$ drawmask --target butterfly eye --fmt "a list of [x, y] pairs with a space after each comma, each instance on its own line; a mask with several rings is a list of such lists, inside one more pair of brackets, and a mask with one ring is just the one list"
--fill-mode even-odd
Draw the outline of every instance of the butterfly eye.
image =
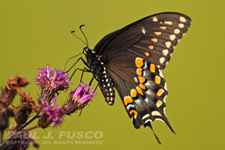
[[84, 54], [86, 54], [89, 50], [88, 46], [87, 48], [86, 46], [83, 51]]

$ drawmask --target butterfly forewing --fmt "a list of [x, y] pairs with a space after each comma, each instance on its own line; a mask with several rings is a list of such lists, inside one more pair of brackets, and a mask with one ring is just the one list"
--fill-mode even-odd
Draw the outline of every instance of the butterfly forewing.
[[107, 36], [107, 40], [104, 39], [98, 43], [98, 47], [94, 49], [97, 52], [101, 53], [103, 57], [102, 56], [102, 61], [106, 61], [111, 59], [111, 57], [115, 57], [115, 55], [121, 55], [121, 53], [125, 53], [128, 55], [139, 56], [144, 58], [148, 61], [153, 63], [162, 70], [164, 69], [168, 61], [169, 61], [174, 48], [178, 42], [187, 31], [190, 24], [191, 19], [183, 14], [175, 13], [163, 13], [147, 17], [125, 27], [118, 31], [114, 32], [114, 34]]

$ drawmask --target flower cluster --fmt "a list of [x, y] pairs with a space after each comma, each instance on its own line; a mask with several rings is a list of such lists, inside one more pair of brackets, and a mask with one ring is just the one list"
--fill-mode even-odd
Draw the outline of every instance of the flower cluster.
[[[74, 90], [69, 93], [69, 100], [64, 103], [61, 107], [56, 104], [60, 91], [64, 91], [68, 90], [69, 86], [72, 82], [70, 81], [67, 73], [65, 73], [61, 70], [50, 68], [47, 64], [47, 67], [38, 69], [38, 75], [35, 79], [36, 84], [40, 87], [41, 91], [37, 101], [38, 105], [32, 99], [29, 93], [21, 93], [21, 87], [26, 87], [29, 83], [25, 78], [19, 77], [11, 78], [2, 92], [0, 98], [0, 128], [2, 132], [8, 127], [8, 121], [10, 116], [15, 116], [16, 126], [13, 128], [14, 134], [10, 133], [7, 139], [3, 141], [0, 145], [0, 149], [5, 149], [9, 150], [14, 149], [21, 149], [25, 150], [30, 142], [34, 142], [34, 139], [30, 138], [27, 139], [23, 138], [14, 138], [18, 135], [24, 133], [29, 136], [29, 131], [38, 128], [47, 128], [50, 124], [53, 127], [57, 127], [62, 124], [66, 115], [70, 115], [76, 111], [84, 108], [89, 101], [96, 96], [95, 89], [90, 90], [90, 86], [82, 83]], [[9, 108], [9, 106], [18, 92], [20, 98], [20, 102], [18, 107], [14, 106]], [[37, 125], [36, 125], [25, 130], [23, 129], [26, 127], [32, 122], [37, 119], [38, 119]], [[13, 145], [7, 144], [7, 141], [15, 141], [13, 140], [20, 141], [19, 144]], [[28, 122], [28, 119], [31, 115], [31, 113], [37, 113], [31, 118]], [[36, 142], [34, 147], [38, 147]]]
[[89, 92], [88, 92], [90, 88], [91, 87], [87, 85], [86, 86], [83, 82], [80, 86], [73, 91], [72, 90], [69, 94], [70, 99], [69, 100], [66, 104], [63, 105], [62, 110], [65, 114], [69, 115], [75, 111], [76, 110], [78, 110], [84, 107], [89, 100], [95, 97], [96, 93], [94, 93], [95, 91], [95, 89], [93, 89]]
[[69, 82], [69, 77], [67, 75], [69, 74], [62, 72], [64, 71], [60, 70], [49, 68], [49, 66], [48, 64], [46, 69], [42, 68], [40, 68], [38, 69], [38, 73], [39, 73], [35, 80], [37, 85], [41, 87], [42, 88], [50, 88], [55, 90], [56, 91], [67, 90], [69, 87], [69, 83], [73, 83], [70, 81]]
[[84, 104], [94, 97], [96, 94], [95, 92], [94, 94], [95, 90], [96, 89], [93, 89], [89, 92], [88, 93], [90, 86], [86, 85], [83, 83], [75, 90], [70, 92], [69, 95], [73, 101], [77, 101], [76, 100], [80, 101], [79, 103], [80, 105]]
[[50, 101], [55, 95], [56, 94], [58, 95], [60, 90], [61, 91], [68, 90], [69, 86], [72, 82], [70, 81], [69, 80], [68, 74], [63, 72], [62, 70], [59, 70], [51, 68], [47, 65], [46, 69], [44, 68], [39, 68], [38, 71], [38, 75], [35, 79], [36, 84], [41, 88], [41, 96], [39, 96], [38, 101], [39, 104], [41, 104], [45, 101], [48, 100]]

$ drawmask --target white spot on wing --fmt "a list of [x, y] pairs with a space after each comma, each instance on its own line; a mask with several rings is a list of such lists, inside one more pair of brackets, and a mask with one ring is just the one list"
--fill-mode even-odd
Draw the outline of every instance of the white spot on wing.
[[180, 21], [182, 22], [186, 22], [186, 19], [184, 17], [180, 16]]
[[146, 123], [152, 121], [151, 119], [148, 119], [144, 122]]
[[180, 32], [180, 30], [179, 29], [175, 29], [174, 32], [175, 34], [179, 34]]
[[141, 68], [146, 69], [147, 69], [148, 65], [147, 61], [144, 61], [144, 66]]
[[146, 94], [151, 95], [151, 93], [149, 89], [146, 91]]
[[160, 63], [163, 64], [165, 60], [165, 57], [161, 57], [159, 60]]
[[144, 28], [142, 28], [142, 31], [145, 36], [145, 34], [146, 32]]
[[181, 23], [177, 25], [180, 27], [178, 28], [183, 28], [185, 26], [183, 25], [185, 24]]
[[157, 17], [153, 17], [153, 22], [157, 22], [158, 21]]
[[128, 112], [130, 108], [134, 108], [136, 107], [132, 104], [128, 104], [126, 107], [126, 108]]
[[142, 118], [143, 120], [151, 116], [148, 114], [144, 115]]
[[159, 73], [160, 77], [164, 78], [164, 77], [161, 71], [159, 71]]
[[157, 120], [161, 121], [165, 123], [164, 120], [163, 120], [160, 118], [156, 118], [155, 121]]
[[152, 114], [154, 116], [161, 116], [161, 114], [157, 111], [152, 111], [151, 115]]
[[169, 52], [167, 49], [166, 49], [165, 48], [162, 52], [166, 57]]
[[148, 87], [150, 86], [150, 83], [148, 79], [146, 83], [143, 84]]
[[147, 97], [143, 100], [148, 103], [149, 101], [149, 99]]
[[143, 75], [141, 76], [145, 77], [146, 75], [146, 71], [143, 71]]
[[169, 36], [171, 41], [172, 41], [177, 37], [173, 34]]
[[166, 47], [169, 48], [170, 48], [171, 44], [171, 42], [169, 41], [165, 43]]
[[138, 99], [133, 102], [140, 105], [141, 104], [141, 100], [139, 99]]
[[172, 25], [172, 21], [166, 21], [163, 23], [170, 25]]

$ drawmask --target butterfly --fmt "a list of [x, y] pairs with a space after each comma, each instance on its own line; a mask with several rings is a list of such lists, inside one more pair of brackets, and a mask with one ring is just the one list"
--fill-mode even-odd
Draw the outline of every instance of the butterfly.
[[106, 102], [110, 105], [114, 105], [115, 95], [115, 89], [116, 89], [128, 114], [132, 121], [135, 128], [140, 128], [140, 126], [150, 127], [159, 143], [161, 143], [151, 127], [151, 121], [160, 120], [167, 124], [171, 131], [175, 133], [168, 120], [165, 113], [166, 104], [165, 99], [168, 94], [166, 86], [166, 82], [161, 72], [166, 66], [170, 59], [174, 49], [177, 44], [187, 31], [190, 26], [191, 19], [184, 14], [171, 12], [165, 12], [146, 17], [124, 27], [107, 35], [99, 41], [92, 51], [88, 46], [84, 48], [83, 53], [85, 54], [86, 60], [82, 60], [88, 68], [87, 71], [93, 73], [93, 76], [97, 81]]

